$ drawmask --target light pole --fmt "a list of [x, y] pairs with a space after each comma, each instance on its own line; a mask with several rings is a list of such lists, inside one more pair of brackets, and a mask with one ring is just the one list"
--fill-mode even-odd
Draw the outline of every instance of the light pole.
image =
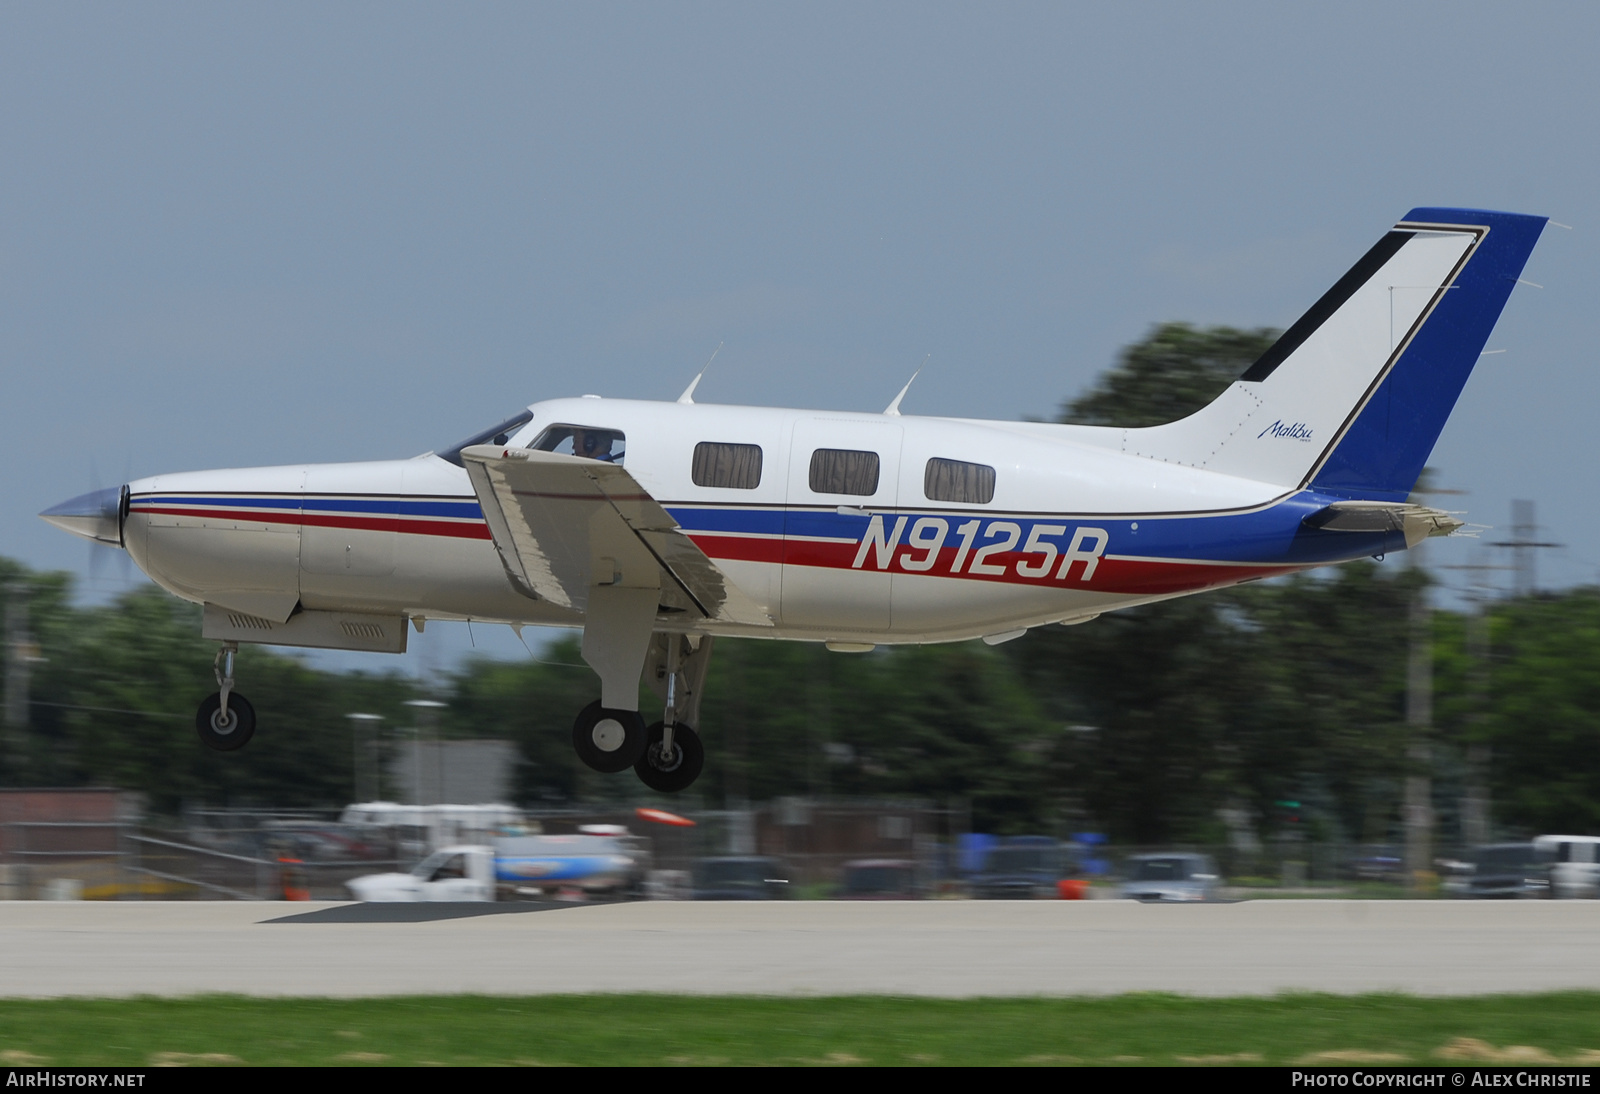
[[[420, 805], [425, 804], [423, 800], [422, 765], [421, 764], [424, 721], [430, 729], [436, 724], [437, 711], [447, 705], [443, 702], [429, 699], [406, 700], [405, 705], [416, 709], [417, 717], [414, 726], [414, 765], [413, 804]], [[443, 775], [442, 768], [443, 760], [442, 753], [435, 758], [441, 783]]]
[[[383, 716], [369, 713], [350, 713], [345, 716], [352, 721], [352, 753], [354, 794], [357, 801], [376, 801], [381, 795], [381, 777], [378, 770], [377, 743], [377, 724], [383, 720]], [[363, 798], [363, 788], [360, 776], [360, 745], [361, 731], [364, 726], [371, 729], [373, 736], [374, 783], [372, 796]]]

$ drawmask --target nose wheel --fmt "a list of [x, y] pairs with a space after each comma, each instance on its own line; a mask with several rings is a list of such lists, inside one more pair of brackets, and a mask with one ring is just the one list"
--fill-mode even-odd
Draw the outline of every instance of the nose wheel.
[[200, 704], [196, 717], [196, 728], [201, 741], [208, 747], [217, 751], [232, 751], [243, 747], [253, 736], [256, 720], [253, 707], [243, 696], [236, 693], [230, 694], [226, 711], [222, 707], [222, 696], [220, 692], [211, 695]]
[[243, 696], [233, 692], [234, 682], [233, 672], [237, 643], [223, 643], [214, 662], [214, 670], [220, 690], [202, 701], [196, 715], [196, 728], [201, 741], [215, 751], [232, 751], [243, 747], [253, 737], [256, 721], [254, 709]]

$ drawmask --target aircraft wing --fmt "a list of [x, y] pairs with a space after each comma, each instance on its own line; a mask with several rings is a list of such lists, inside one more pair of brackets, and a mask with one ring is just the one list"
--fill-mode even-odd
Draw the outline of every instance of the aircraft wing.
[[487, 445], [469, 447], [460, 452], [509, 579], [523, 593], [580, 611], [586, 608], [589, 589], [596, 585], [677, 589], [704, 617], [728, 622], [771, 627], [773, 620], [743, 592], [679, 529], [675, 521], [621, 465], [561, 454]]

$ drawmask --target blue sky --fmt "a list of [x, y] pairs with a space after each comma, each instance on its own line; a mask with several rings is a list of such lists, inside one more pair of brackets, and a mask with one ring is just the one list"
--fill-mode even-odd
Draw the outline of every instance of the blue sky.
[[[449, 443], [535, 399], [578, 393], [672, 399], [722, 342], [699, 401], [880, 410], [929, 354], [904, 412], [1012, 418], [1048, 415], [1157, 321], [1287, 326], [1393, 221], [1414, 205], [1473, 205], [1549, 215], [1573, 230], [1548, 229], [1502, 322], [1432, 458], [1467, 518], [1506, 528], [1512, 497], [1536, 500], [1545, 536], [1568, 545], [1539, 559], [1542, 584], [1594, 583], [1600, 571], [1596, 485], [1600, 262], [1599, 8], [1573, 4], [1282, 4], [284, 5], [7, 6], [0, 10], [0, 447], [0, 555], [83, 572], [90, 597], [118, 588], [115, 566], [88, 580], [86, 551], [32, 515], [95, 484], [188, 468], [404, 456]], [[430, 657], [448, 662], [467, 636], [429, 631]], [[1469, 562], [1470, 544], [1433, 544], [1433, 562]], [[478, 644], [521, 652], [502, 628], [477, 628]]]

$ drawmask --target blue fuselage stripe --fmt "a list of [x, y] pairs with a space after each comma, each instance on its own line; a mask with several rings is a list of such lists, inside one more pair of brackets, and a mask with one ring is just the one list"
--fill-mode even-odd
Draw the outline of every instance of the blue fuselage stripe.
[[[1065, 550], [1078, 527], [1100, 528], [1109, 534], [1105, 554], [1202, 562], [1302, 565], [1349, 560], [1404, 549], [1404, 538], [1396, 533], [1357, 533], [1308, 528], [1301, 522], [1339, 498], [1305, 493], [1256, 511], [1186, 516], [1021, 515], [967, 511], [901, 513], [891, 509], [877, 509], [858, 515], [822, 509], [715, 509], [670, 504], [665, 507], [684, 532], [690, 536], [728, 534], [781, 538], [862, 541], [875, 515], [884, 519], [886, 535], [903, 519], [900, 544], [907, 544], [920, 520], [945, 521], [948, 544], [955, 544], [956, 529], [973, 520], [979, 522], [973, 549], [990, 543], [1002, 533], [994, 525], [1016, 525], [1018, 550], [1027, 543], [1040, 525], [1039, 540]], [[933, 537], [937, 525], [925, 525], [924, 537]]]

